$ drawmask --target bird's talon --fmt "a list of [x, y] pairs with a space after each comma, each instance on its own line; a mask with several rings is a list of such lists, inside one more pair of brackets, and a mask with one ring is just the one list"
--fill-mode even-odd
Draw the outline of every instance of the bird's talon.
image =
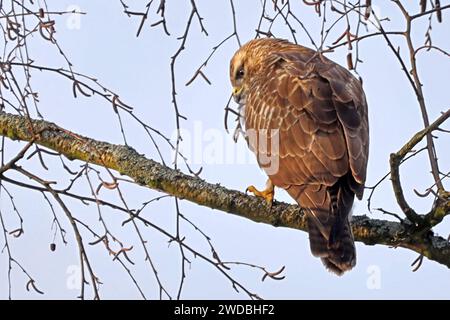
[[272, 207], [274, 195], [274, 187], [270, 179], [267, 183], [266, 188], [265, 190], [260, 191], [255, 187], [252, 185], [246, 188], [246, 193], [248, 192], [252, 193], [257, 197], [264, 198], [270, 208]]
[[245, 191], [246, 195], [249, 192], [254, 194], [256, 197], [257, 192], [259, 194], [260, 192], [252, 185], [248, 187], [247, 187]]

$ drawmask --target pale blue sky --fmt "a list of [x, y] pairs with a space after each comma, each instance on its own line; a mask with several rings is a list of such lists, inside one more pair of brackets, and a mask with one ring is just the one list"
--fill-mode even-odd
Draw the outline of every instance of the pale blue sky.
[[[284, 281], [261, 280], [259, 271], [238, 267], [232, 273], [248, 288], [265, 298], [307, 299], [324, 298], [378, 299], [383, 298], [450, 298], [450, 271], [445, 267], [426, 259], [420, 269], [413, 273], [410, 266], [417, 254], [408, 250], [357, 244], [358, 262], [354, 270], [340, 278], [326, 271], [319, 260], [310, 254], [307, 234], [300, 231], [273, 227], [195, 205], [181, 200], [181, 211], [209, 235], [223, 260], [255, 263], [274, 270], [286, 265]], [[139, 38], [134, 37], [139, 21], [123, 14], [119, 1], [51, 1], [47, 4], [56, 11], [74, 4], [89, 14], [80, 17], [80, 29], [67, 28], [67, 17], [56, 17], [56, 37], [74, 65], [75, 70], [98, 78], [102, 83], [120, 94], [121, 99], [133, 106], [136, 114], [151, 125], [170, 136], [174, 129], [174, 114], [171, 102], [170, 59], [180, 43], [146, 24]], [[209, 34], [205, 38], [195, 20], [185, 48], [176, 65], [179, 109], [189, 120], [182, 122], [184, 128], [194, 136], [196, 126], [202, 126], [199, 148], [204, 151], [221, 142], [233, 148], [231, 135], [226, 135], [223, 125], [223, 110], [230, 93], [228, 74], [229, 60], [238, 46], [233, 38], [216, 52], [204, 71], [212, 83], [211, 87], [200, 78], [187, 88], [185, 84], [209, 54], [212, 48], [232, 32], [231, 12], [228, 1], [197, 0], [197, 4]], [[359, 71], [363, 79], [369, 107], [371, 141], [367, 185], [372, 185], [388, 171], [388, 154], [399, 149], [422, 125], [418, 104], [397, 62], [381, 37], [361, 42]], [[68, 234], [69, 243], [65, 248], [58, 240], [56, 252], [50, 252], [49, 245], [53, 238], [51, 212], [40, 195], [9, 186], [25, 219], [25, 234], [17, 239], [11, 237], [13, 253], [34, 276], [40, 289], [47, 294], [41, 296], [25, 291], [26, 278], [16, 268], [13, 273], [13, 298], [75, 298], [80, 293], [68, 285], [71, 267], [79, 264], [77, 251], [69, 224], [59, 212]], [[72, 97], [72, 83], [54, 76], [36, 71], [33, 76], [34, 89], [40, 92], [40, 109], [46, 119], [74, 132], [114, 143], [122, 143], [118, 122], [109, 104], [98, 98]], [[440, 54], [423, 52], [419, 57], [419, 66], [431, 118], [449, 108], [448, 87], [449, 61]], [[236, 294], [231, 285], [216, 269], [191, 256], [192, 264], [188, 271], [183, 297], [196, 299], [215, 298], [246, 298], [245, 294]], [[102, 245], [87, 248], [95, 270], [102, 282], [101, 296], [105, 298], [138, 298], [139, 294], [123, 271]], [[254, 163], [200, 163], [193, 161], [193, 170], [203, 167], [202, 179], [242, 191], [250, 184], [263, 187], [266, 177]], [[136, 265], [131, 267], [142, 284], [148, 298], [157, 298], [158, 292], [154, 278], [146, 263], [134, 231], [129, 225], [121, 227], [124, 215], [103, 209], [111, 227], [127, 245], [136, 246], [130, 254]], [[163, 281], [172, 294], [176, 295], [180, 269], [177, 246], [167, 247], [167, 240], [152, 230], [143, 228], [153, 258]], [[402, 180], [407, 198], [417, 211], [426, 213], [431, 204], [431, 199], [420, 199], [413, 193], [413, 187], [422, 191], [433, 183], [424, 153], [402, 167]], [[253, 39], [261, 8], [259, 0], [236, 1], [239, 35], [243, 42]], [[151, 205], [145, 213], [146, 217], [171, 231], [175, 230], [174, 200], [167, 198]], [[146, 134], [136, 123], [124, 117], [128, 143], [141, 153], [158, 160], [157, 154]], [[37, 35], [29, 44], [32, 58], [39, 64], [64, 67], [64, 60]], [[166, 10], [169, 30], [173, 35], [182, 35], [190, 1], [168, 1]], [[320, 39], [320, 22], [311, 7], [298, 3], [294, 8], [316, 40]], [[399, 212], [388, 180], [375, 193], [372, 206]], [[76, 216], [98, 227], [96, 208], [68, 200], [68, 204]], [[158, 194], [152, 190], [125, 186], [127, 199], [136, 206]], [[444, 23], [433, 27], [433, 43], [449, 50], [447, 14]], [[399, 11], [384, 1], [379, 13], [392, 19], [384, 25], [390, 29], [401, 28]], [[209, 254], [207, 244], [185, 223], [182, 230], [190, 244]], [[7, 260], [5, 254], [0, 254], [0, 298], [7, 298]], [[447, 136], [443, 136], [438, 142], [442, 171], [448, 172], [450, 156], [445, 148]], [[59, 169], [45, 173], [36, 163], [28, 167], [50, 179], [58, 179], [65, 185], [68, 180]], [[367, 192], [364, 200], [355, 204], [354, 214], [368, 214], [372, 217], [390, 219], [377, 213], [369, 214], [366, 205]], [[422, 43], [427, 21], [424, 17], [414, 30], [414, 39]], [[327, 56], [345, 65], [346, 48]], [[273, 30], [278, 37], [289, 37], [288, 31], [280, 22]], [[2, 214], [12, 216], [8, 198], [1, 198]], [[371, 274], [375, 271], [379, 276], [379, 289], [370, 288]], [[449, 224], [445, 222], [436, 229], [445, 238], [449, 232]], [[300, 43], [311, 46], [305, 34], [298, 30], [297, 36]], [[114, 191], [102, 190], [101, 195], [117, 202]], [[22, 145], [15, 142], [8, 142], [9, 156]], [[277, 190], [276, 199], [293, 202], [284, 192]], [[160, 141], [165, 158], [170, 160], [170, 150]], [[143, 10], [146, 2], [141, 1], [133, 10]], [[238, 152], [248, 152], [240, 139]], [[49, 158], [48, 163], [58, 168], [58, 162]], [[329, 36], [332, 43], [338, 36], [337, 32]], [[81, 185], [76, 188], [87, 193], [87, 189]], [[93, 240], [85, 233], [85, 242]], [[73, 169], [82, 163], [71, 163]], [[416, 3], [410, 9], [418, 10]], [[14, 218], [7, 220], [13, 226]], [[153, 15], [149, 23], [156, 22]]]

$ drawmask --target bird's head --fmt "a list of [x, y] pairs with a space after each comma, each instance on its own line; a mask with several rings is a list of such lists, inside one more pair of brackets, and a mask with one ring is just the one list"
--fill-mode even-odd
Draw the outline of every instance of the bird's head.
[[258, 73], [262, 71], [264, 67], [270, 65], [269, 61], [271, 56], [275, 49], [286, 42], [284, 40], [269, 38], [251, 40], [237, 50], [230, 62], [230, 79], [233, 87], [232, 92], [235, 101], [240, 104], [245, 104], [248, 93], [249, 87], [255, 80], [257, 78]]
[[246, 100], [247, 90], [248, 92], [247, 84], [248, 82], [251, 60], [248, 54], [247, 46], [243, 46], [235, 53], [231, 61], [230, 66], [230, 79], [232, 86], [232, 94], [234, 99], [236, 103], [241, 104], [245, 104]]

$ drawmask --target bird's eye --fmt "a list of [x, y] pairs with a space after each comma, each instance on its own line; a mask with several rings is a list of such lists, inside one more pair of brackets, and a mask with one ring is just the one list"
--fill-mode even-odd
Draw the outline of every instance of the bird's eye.
[[237, 79], [243, 78], [244, 74], [244, 70], [242, 67], [237, 73]]

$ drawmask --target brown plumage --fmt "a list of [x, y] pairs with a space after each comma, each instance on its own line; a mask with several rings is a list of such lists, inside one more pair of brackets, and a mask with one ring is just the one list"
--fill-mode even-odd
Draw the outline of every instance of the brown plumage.
[[237, 51], [231, 61], [230, 75], [235, 99], [242, 107], [242, 121], [246, 131], [261, 132], [266, 129], [277, 130], [279, 138], [279, 148], [259, 148], [258, 144], [249, 140], [249, 148], [255, 152], [261, 167], [266, 169], [259, 160], [262, 153], [279, 159], [278, 170], [265, 170], [275, 186], [285, 189], [306, 212], [308, 225], [311, 251], [316, 256], [320, 257], [327, 268], [339, 275], [352, 268], [356, 262], [356, 251], [349, 221], [355, 193], [360, 200], [363, 194], [368, 156], [369, 138], [366, 98], [360, 82], [346, 69], [308, 48], [278, 39], [257, 39], [247, 43]]

